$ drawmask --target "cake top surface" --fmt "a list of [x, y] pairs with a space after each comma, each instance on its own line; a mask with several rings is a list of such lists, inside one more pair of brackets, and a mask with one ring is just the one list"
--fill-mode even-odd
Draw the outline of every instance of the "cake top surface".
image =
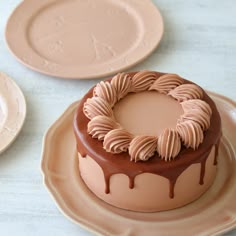
[[87, 99], [83, 107], [83, 111], [85, 115], [89, 120], [87, 127], [87, 131], [93, 137], [103, 142], [103, 148], [108, 152], [116, 154], [123, 152], [128, 152], [130, 156], [130, 161], [146, 161], [157, 152], [160, 157], [166, 161], [172, 160], [180, 153], [182, 145], [188, 148], [197, 149], [204, 139], [204, 132], [210, 127], [210, 123], [212, 112], [211, 108], [207, 102], [203, 100], [204, 92], [200, 87], [192, 83], [186, 83], [186, 80], [175, 74], [165, 74], [160, 76], [156, 73], [151, 71], [140, 71], [131, 76], [130, 74], [120, 73], [115, 76], [109, 81], [103, 81], [97, 84], [93, 90], [93, 96]]
[[179, 102], [174, 99], [170, 96], [166, 96], [165, 94], [159, 93], [155, 91], [145, 91], [137, 93], [130, 93], [114, 105], [113, 110], [114, 117], [117, 122], [125, 129], [131, 133], [135, 135], [145, 135], [158, 136], [167, 128], [175, 129], [177, 122], [179, 118], [183, 113], [183, 109]]

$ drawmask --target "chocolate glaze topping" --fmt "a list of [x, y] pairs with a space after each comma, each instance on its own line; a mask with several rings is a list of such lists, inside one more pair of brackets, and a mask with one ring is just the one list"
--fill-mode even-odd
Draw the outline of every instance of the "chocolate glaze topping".
[[[221, 121], [219, 113], [212, 99], [204, 92], [203, 100], [209, 104], [212, 110], [211, 122], [208, 130], [204, 134], [204, 142], [195, 150], [182, 146], [181, 151], [175, 159], [169, 162], [162, 160], [157, 154], [147, 161], [145, 162], [131, 162], [130, 157], [128, 153], [113, 154], [106, 152], [103, 148], [103, 143], [97, 139], [93, 139], [87, 132], [87, 127], [89, 120], [83, 113], [83, 106], [85, 101], [89, 98], [93, 96], [93, 87], [84, 97], [81, 101], [75, 114], [73, 126], [77, 142], [77, 148], [82, 157], [86, 157], [88, 155], [96, 161], [103, 171], [104, 175], [105, 185], [106, 186], [105, 191], [108, 195], [110, 191], [110, 177], [115, 174], [122, 173], [129, 177], [129, 186], [131, 189], [135, 187], [135, 177], [140, 174], [145, 173], [150, 173], [162, 176], [168, 179], [170, 184], [169, 197], [174, 199], [174, 187], [177, 180], [181, 173], [191, 165], [196, 163], [200, 163], [201, 167], [199, 175], [199, 184], [204, 185], [205, 167], [207, 159], [213, 146], [215, 146], [215, 157], [213, 165], [217, 164], [218, 151], [221, 135]], [[157, 76], [158, 77], [164, 74], [156, 72]], [[187, 80], [186, 79], [184, 83], [193, 83]], [[133, 76], [135, 72], [129, 74]]]

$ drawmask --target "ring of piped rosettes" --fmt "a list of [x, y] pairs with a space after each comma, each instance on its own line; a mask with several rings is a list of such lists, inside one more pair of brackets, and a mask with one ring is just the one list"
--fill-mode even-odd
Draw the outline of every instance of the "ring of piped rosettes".
[[[197, 149], [199, 145], [203, 142], [204, 136], [204, 131], [209, 128], [212, 111], [208, 103], [202, 100], [203, 96], [203, 92], [201, 88], [194, 84], [186, 84], [182, 78], [175, 74], [166, 74], [158, 77], [156, 72], [149, 71], [139, 71], [134, 76], [124, 73], [120, 73], [115, 76], [109, 81], [103, 81], [97, 84], [93, 91], [93, 97], [88, 99], [84, 104], [83, 111], [86, 116], [90, 120], [87, 127], [88, 133], [94, 138], [103, 141], [103, 146], [106, 151], [114, 154], [128, 151], [130, 156], [130, 161], [146, 161], [157, 152], [162, 159], [169, 161], [175, 158], [180, 152], [182, 144], [189, 148]], [[124, 129], [121, 126], [115, 119], [112, 108], [119, 100], [123, 98], [129, 93], [146, 91], [153, 90], [174, 98], [181, 104], [184, 112], [178, 120], [175, 129], [166, 128], [158, 137], [156, 136], [143, 135], [135, 136]]]

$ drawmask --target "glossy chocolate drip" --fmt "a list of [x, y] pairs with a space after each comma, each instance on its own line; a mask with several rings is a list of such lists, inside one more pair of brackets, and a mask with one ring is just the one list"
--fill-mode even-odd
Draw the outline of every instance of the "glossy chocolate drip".
[[174, 189], [176, 182], [177, 179], [172, 179], [174, 180], [169, 180], [169, 185], [170, 185], [169, 189], [170, 188], [169, 192], [169, 196], [172, 200], [174, 197]]
[[83, 145], [79, 145], [82, 143], [78, 142], [77, 143], [77, 149], [80, 153], [80, 154], [83, 158], [86, 157], [87, 153], [86, 155], [86, 149], [85, 151]]
[[[221, 122], [219, 114], [214, 103], [204, 91], [204, 99], [210, 106], [212, 110], [211, 124], [208, 130], [205, 132], [204, 141], [197, 150], [183, 147], [178, 156], [173, 160], [167, 163], [156, 154], [152, 158], [145, 162], [139, 162], [135, 163], [130, 161], [130, 157], [128, 153], [113, 154], [106, 152], [103, 148], [103, 144], [102, 142], [92, 138], [87, 132], [87, 125], [89, 121], [87, 117], [83, 113], [83, 105], [87, 98], [92, 97], [93, 87], [83, 98], [76, 112], [74, 122], [74, 128], [77, 144], [78, 151], [84, 158], [87, 155], [94, 159], [101, 168], [104, 174], [105, 184], [105, 192], [110, 193], [110, 177], [115, 174], [123, 173], [129, 177], [129, 187], [133, 188], [135, 184], [135, 177], [140, 174], [145, 173], [152, 173], [167, 178], [169, 181], [170, 188], [169, 193], [170, 198], [174, 198], [174, 190], [175, 184], [179, 176], [192, 164], [201, 164], [200, 173], [200, 177], [199, 184], [204, 184], [205, 166], [207, 159], [213, 146], [215, 146], [215, 158], [214, 165], [216, 161], [218, 153], [218, 148], [221, 135]], [[161, 73], [157, 73], [157, 76], [164, 75]], [[187, 79], [184, 83], [190, 83]], [[136, 73], [132, 73], [130, 75], [132, 76]]]
[[219, 137], [219, 139], [215, 146], [215, 154], [214, 161], [214, 165], [217, 165], [218, 161], [217, 159], [219, 150], [220, 143], [221, 139]]
[[110, 180], [111, 174], [107, 174], [107, 173], [103, 171], [105, 180], [105, 192], [106, 194], [110, 193]]
[[205, 157], [201, 163], [200, 176], [199, 184], [201, 185], [205, 184], [204, 183], [205, 170], [207, 157], [209, 156], [209, 153], [206, 154], [206, 159]]
[[134, 181], [136, 176], [129, 176], [129, 188], [132, 189], [134, 188]]

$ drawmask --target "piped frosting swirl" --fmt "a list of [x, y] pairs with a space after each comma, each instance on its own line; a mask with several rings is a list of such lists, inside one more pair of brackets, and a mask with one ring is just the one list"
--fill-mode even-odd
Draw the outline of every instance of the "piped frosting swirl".
[[[130, 161], [146, 161], [154, 155], [156, 151], [163, 160], [169, 161], [177, 157], [181, 149], [181, 142], [188, 148], [197, 149], [199, 145], [203, 142], [204, 136], [203, 131], [207, 130], [210, 126], [212, 112], [210, 107], [206, 102], [202, 100], [203, 96], [203, 90], [197, 85], [190, 83], [185, 83], [183, 79], [177, 75], [173, 74], [166, 74], [158, 77], [157, 73], [150, 71], [141, 71], [132, 76], [125, 73], [120, 73], [113, 77], [111, 81], [101, 82], [97, 84], [93, 91], [93, 97], [88, 99], [84, 104], [83, 111], [87, 118], [91, 120], [88, 124], [88, 132], [92, 137], [103, 141], [103, 147], [107, 152], [116, 153], [124, 152], [128, 151], [130, 156]], [[183, 108], [184, 114], [179, 118], [175, 129], [167, 129], [163, 131], [159, 137], [146, 135], [135, 136], [131, 134], [115, 121], [112, 108], [114, 104], [131, 92], [141, 92], [146, 90], [153, 90], [171, 97], [179, 102]]]
[[111, 84], [114, 88], [117, 94], [117, 97], [118, 101], [124, 97], [131, 91], [132, 83], [131, 78], [128, 74], [124, 73], [120, 73], [118, 74], [112, 78], [111, 83]]
[[156, 150], [157, 146], [157, 137], [153, 136], [146, 136], [140, 135], [142, 136], [136, 136], [132, 141], [130, 144], [129, 151], [130, 156], [131, 160], [136, 162], [141, 160], [142, 161], [146, 161], [151, 157], [153, 156]]
[[95, 88], [94, 87], [93, 95], [104, 99], [106, 101], [113, 107], [117, 100], [116, 92], [115, 94], [114, 86], [112, 86], [107, 80], [106, 82], [102, 81], [101, 82], [97, 84]]
[[159, 137], [158, 139], [157, 150], [162, 159], [163, 159], [166, 161], [170, 161], [170, 160], [175, 158], [179, 153], [181, 149], [181, 141], [179, 135], [177, 131], [172, 129], [166, 129]]
[[161, 76], [150, 86], [149, 90], [155, 90], [161, 93], [166, 94], [167, 94], [172, 90], [178, 86], [182, 84], [183, 84], [183, 79], [179, 76], [175, 74], [166, 74]]
[[112, 117], [113, 116], [113, 112], [111, 107], [108, 102], [103, 99], [99, 97], [94, 97], [87, 99], [88, 100], [84, 103], [84, 107], [83, 109], [84, 113], [88, 119], [91, 119], [99, 115], [103, 115], [105, 116]]
[[183, 114], [178, 121], [178, 123], [184, 122], [188, 120], [194, 121], [195, 122], [199, 124], [204, 131], [208, 129], [210, 125], [210, 116], [201, 110], [199, 109], [192, 109]]
[[180, 102], [192, 99], [202, 99], [203, 95], [203, 93], [202, 89], [198, 86], [194, 84], [183, 84], [170, 91], [168, 94]]
[[207, 114], [209, 116], [213, 115], [212, 114], [212, 111], [209, 105], [209, 103], [208, 105], [205, 101], [198, 99], [194, 99], [190, 100], [186, 100], [188, 101], [181, 102], [181, 105], [184, 111], [184, 112], [188, 112], [190, 110], [200, 110]]
[[145, 71], [141, 71], [135, 74], [132, 79], [132, 91], [135, 92], [139, 92], [144, 91], [149, 89], [149, 88], [157, 78], [156, 75], [156, 73], [154, 72], [143, 70]]
[[199, 145], [203, 142], [204, 137], [203, 132], [201, 126], [197, 123], [193, 121], [186, 121], [184, 122], [178, 123], [176, 128], [184, 144], [188, 149], [190, 147], [194, 149], [194, 150], [197, 149]]
[[110, 117], [104, 116], [99, 115], [99, 116], [94, 117], [88, 124], [88, 132], [93, 138], [97, 138], [99, 140], [104, 140], [105, 135], [110, 131], [114, 129], [120, 128], [120, 126], [115, 120]]
[[116, 129], [112, 130], [105, 135], [103, 146], [106, 151], [110, 152], [115, 154], [116, 153], [126, 152], [127, 151], [131, 141], [132, 141], [133, 135], [124, 129]]

